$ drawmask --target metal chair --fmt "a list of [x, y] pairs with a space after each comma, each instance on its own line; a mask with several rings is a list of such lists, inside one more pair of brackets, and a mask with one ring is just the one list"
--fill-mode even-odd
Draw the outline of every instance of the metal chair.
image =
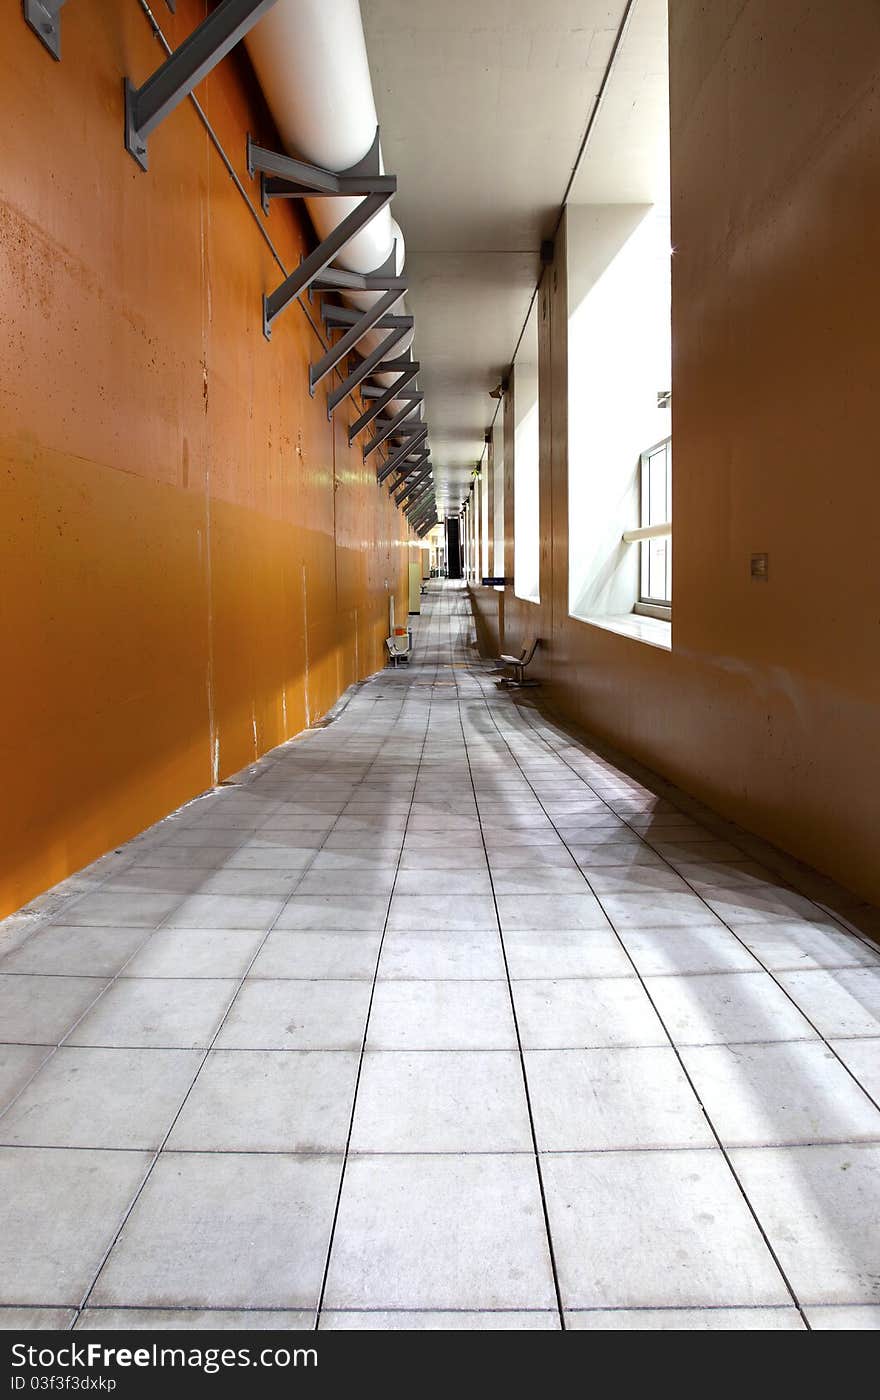
[[513, 676], [503, 676], [499, 682], [501, 686], [521, 688], [540, 685], [538, 679], [525, 679], [525, 670], [530, 664], [540, 643], [540, 638], [533, 637], [527, 639], [521, 653], [517, 656], [502, 654], [499, 660], [503, 663], [504, 667], [513, 671]]

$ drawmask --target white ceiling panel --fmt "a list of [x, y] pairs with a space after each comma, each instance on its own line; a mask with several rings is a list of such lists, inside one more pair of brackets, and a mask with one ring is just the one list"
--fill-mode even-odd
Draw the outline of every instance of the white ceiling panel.
[[[510, 362], [538, 275], [540, 241], [551, 235], [626, 5], [624, 0], [398, 0], [360, 0], [386, 169], [399, 177], [394, 212], [407, 239], [408, 304], [416, 317], [415, 353], [420, 361], [438, 496], [449, 492], [453, 509], [465, 495], [496, 405], [488, 394]], [[656, 143], [644, 134], [665, 94], [665, 0], [639, 0], [595, 134], [602, 137], [595, 164], [578, 179], [577, 199], [644, 200], [644, 174], [618, 169], [621, 154], [647, 169], [656, 167]], [[628, 92], [615, 92], [619, 73]], [[623, 132], [623, 146], [615, 147], [614, 132]], [[662, 36], [655, 19], [662, 10]], [[635, 27], [643, 8], [646, 22]]]

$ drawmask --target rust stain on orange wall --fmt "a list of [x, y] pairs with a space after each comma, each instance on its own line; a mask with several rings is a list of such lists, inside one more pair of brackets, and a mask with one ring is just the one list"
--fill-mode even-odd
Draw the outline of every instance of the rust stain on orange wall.
[[[148, 174], [141, 173], [123, 148], [122, 77], [144, 81], [163, 56], [139, 7], [78, 0], [63, 10], [63, 61], [56, 65], [17, 15], [5, 25], [0, 102], [5, 127], [19, 134], [4, 150], [0, 207], [0, 356], [0, 451], [3, 569], [0, 609], [4, 666], [2, 744], [5, 787], [0, 835], [0, 915], [11, 910], [317, 719], [347, 685], [382, 666], [391, 591], [400, 617], [406, 612], [407, 529], [346, 433], [353, 409], [328, 421], [325, 394], [307, 394], [307, 366], [321, 346], [298, 306], [277, 321], [270, 344], [262, 336], [261, 299], [283, 276], [190, 102], [183, 103], [150, 138]], [[246, 131], [274, 141], [242, 58], [233, 55], [199, 87], [198, 96], [244, 186]], [[306, 245], [297, 211], [274, 207], [267, 226], [286, 266], [294, 266]], [[196, 0], [179, 1], [176, 15], [163, 17], [171, 43], [178, 44], [206, 12]]]

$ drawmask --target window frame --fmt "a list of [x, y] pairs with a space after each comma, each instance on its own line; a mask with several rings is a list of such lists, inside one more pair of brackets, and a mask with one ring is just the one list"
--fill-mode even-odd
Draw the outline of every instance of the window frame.
[[[653, 524], [672, 523], [672, 438], [671, 433], [640, 453], [639, 476], [639, 528], [650, 528]], [[638, 596], [633, 612], [671, 621], [672, 598], [671, 546], [672, 540], [671, 534], [663, 538], [666, 554], [666, 573], [668, 581], [668, 597], [657, 598], [644, 590], [646, 574], [649, 581], [651, 570], [648, 553], [656, 540], [640, 540]], [[653, 522], [650, 518], [650, 484], [646, 479], [649, 473], [649, 462], [665, 447], [666, 520]]]

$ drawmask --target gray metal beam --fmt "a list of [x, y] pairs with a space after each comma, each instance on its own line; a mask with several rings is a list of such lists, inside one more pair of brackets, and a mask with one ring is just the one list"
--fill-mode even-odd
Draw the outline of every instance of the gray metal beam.
[[390, 202], [391, 195], [387, 193], [374, 193], [366, 196], [350, 214], [288, 276], [272, 294], [263, 296], [264, 324], [264, 333], [268, 339], [271, 335], [271, 325], [276, 318], [329, 264], [347, 242], [378, 214]]
[[410, 503], [420, 496], [425, 490], [432, 486], [432, 467], [430, 462], [418, 475], [401, 485], [401, 489], [396, 490], [395, 501], [398, 505], [405, 501]]
[[360, 274], [334, 268], [326, 268], [312, 284], [314, 290], [321, 291], [348, 290], [378, 291], [397, 290], [403, 294], [408, 290], [408, 283], [406, 278], [375, 273], [367, 274]]
[[[345, 326], [353, 325], [361, 314], [358, 310], [333, 303], [327, 303], [322, 309], [322, 317], [326, 326], [330, 329]], [[386, 329], [399, 328], [404, 325], [408, 329], [412, 327], [414, 319], [410, 316], [396, 315], [386, 315], [379, 328]]]
[[407, 522], [411, 529], [418, 529], [421, 524], [431, 518], [435, 512], [435, 508], [433, 503], [429, 503], [418, 515], [406, 516]]
[[381, 426], [377, 432], [363, 448], [363, 455], [364, 461], [384, 442], [401, 428], [405, 420], [411, 416], [418, 408], [424, 396], [420, 393], [416, 396], [408, 396], [409, 400], [394, 416], [391, 420]]
[[408, 521], [411, 525], [415, 525], [428, 516], [435, 508], [432, 491], [428, 496], [419, 503], [417, 508], [413, 510], [404, 509], [404, 513]]
[[381, 295], [374, 305], [362, 313], [354, 325], [316, 362], [309, 367], [309, 391], [312, 396], [318, 384], [339, 364], [348, 356], [367, 332], [372, 329], [388, 310], [400, 300], [402, 292], [390, 290]]
[[400, 464], [409, 453], [427, 437], [428, 428], [426, 424], [421, 427], [415, 439], [410, 439], [406, 442], [387, 458], [380, 470], [377, 477], [379, 484], [383, 483]]
[[408, 359], [386, 362], [385, 357], [396, 348], [406, 335], [406, 329], [397, 329], [390, 332], [381, 343], [377, 346], [352, 369], [346, 377], [328, 396], [328, 415], [331, 416], [340, 403], [367, 377], [374, 372], [385, 372], [391, 364], [395, 367], [406, 366], [412, 362]]
[[125, 147], [143, 170], [147, 169], [147, 137], [161, 122], [244, 36], [274, 4], [277, 0], [223, 0], [160, 66], [142, 86], [136, 88], [129, 79], [125, 78]]
[[415, 477], [403, 485], [394, 498], [397, 505], [405, 501], [411, 502], [418, 498], [431, 484], [432, 467], [428, 465]]
[[407, 510], [423, 495], [429, 490], [434, 490], [434, 485], [430, 463], [427, 470], [420, 473], [418, 477], [407, 483], [399, 494], [400, 501], [407, 500]]
[[[362, 396], [366, 399], [384, 399], [387, 392], [385, 388], [378, 384], [366, 384], [362, 390]], [[406, 396], [406, 391], [401, 390], [401, 396]], [[416, 364], [419, 362], [411, 362]], [[394, 387], [398, 387], [396, 383]], [[395, 372], [393, 370], [388, 372]]]
[[404, 508], [407, 512], [411, 512], [429, 494], [433, 493], [434, 487], [430, 472], [427, 478], [423, 478], [411, 485], [406, 487], [395, 496], [395, 504]]
[[66, 0], [23, 0], [23, 15], [26, 22], [38, 37], [55, 60], [61, 61], [61, 37], [60, 10]]
[[[378, 134], [374, 146], [362, 162], [344, 172], [336, 173], [261, 146], [248, 135], [246, 153], [248, 173], [252, 178], [258, 174], [261, 178], [261, 195], [263, 211], [268, 214], [271, 198], [299, 198], [309, 196], [351, 196], [382, 192], [394, 194], [396, 190], [396, 177], [379, 173]], [[389, 273], [393, 272], [393, 266], [383, 270]]]
[[[377, 366], [377, 372], [384, 373], [402, 372], [413, 362], [408, 353], [397, 358], [384, 360]], [[392, 338], [388, 337], [387, 348], [393, 348]]]
[[398, 480], [394, 485], [394, 490], [401, 484], [428, 460], [430, 456], [430, 449], [426, 446], [407, 457], [404, 463]]
[[423, 502], [418, 510], [411, 513], [407, 513], [407, 518], [411, 526], [415, 528], [423, 521], [429, 518], [434, 512], [436, 508], [432, 496], [430, 500]]
[[426, 453], [424, 457], [412, 464], [406, 463], [400, 474], [389, 488], [396, 493], [400, 488], [411, 489], [416, 482], [432, 470], [432, 464], [430, 460], [430, 454]]
[[413, 478], [423, 467], [432, 465], [430, 461], [430, 450], [427, 448], [411, 461], [407, 459], [398, 470], [399, 473], [394, 481], [390, 483], [389, 490], [395, 492], [402, 486]]
[[412, 362], [409, 369], [402, 374], [388, 390], [380, 390], [380, 395], [362, 415], [349, 427], [349, 445], [353, 442], [356, 436], [393, 401], [399, 397], [412, 397], [411, 393], [407, 391], [406, 387], [418, 375], [420, 368], [419, 362]]

